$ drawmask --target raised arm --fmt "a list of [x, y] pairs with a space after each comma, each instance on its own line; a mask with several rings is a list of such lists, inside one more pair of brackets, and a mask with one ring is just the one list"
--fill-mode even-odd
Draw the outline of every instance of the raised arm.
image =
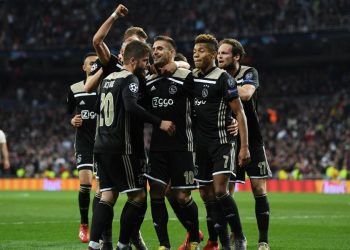
[[107, 19], [101, 26], [94, 36], [93, 39], [93, 45], [100, 60], [103, 65], [107, 65], [110, 59], [111, 54], [109, 49], [107, 45], [103, 42], [113, 24], [115, 20], [116, 20], [121, 17], [123, 17], [128, 14], [128, 10], [124, 5], [120, 4], [119, 4], [114, 12]]

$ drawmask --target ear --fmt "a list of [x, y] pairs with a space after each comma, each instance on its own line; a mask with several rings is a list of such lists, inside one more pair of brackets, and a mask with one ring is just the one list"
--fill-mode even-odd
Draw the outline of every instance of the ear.
[[238, 54], [237, 54], [233, 56], [234, 61], [239, 61], [241, 56]]
[[85, 71], [86, 71], [86, 69], [85, 62], [82, 66], [82, 70]]

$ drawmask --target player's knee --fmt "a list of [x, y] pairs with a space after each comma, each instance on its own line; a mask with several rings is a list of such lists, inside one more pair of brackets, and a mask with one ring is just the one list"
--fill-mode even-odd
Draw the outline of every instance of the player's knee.
[[106, 192], [102, 192], [101, 197], [101, 201], [108, 202], [108, 203], [113, 205], [113, 207], [118, 197], [118, 193], [113, 191], [104, 191]]
[[191, 193], [189, 191], [183, 190], [182, 191], [178, 191], [176, 195], [176, 199], [178, 203], [182, 205], [188, 203], [191, 199]]
[[258, 184], [259, 185], [254, 185], [253, 184], [252, 189], [254, 196], [259, 196], [263, 195], [267, 193], [266, 187], [264, 185], [260, 185]]

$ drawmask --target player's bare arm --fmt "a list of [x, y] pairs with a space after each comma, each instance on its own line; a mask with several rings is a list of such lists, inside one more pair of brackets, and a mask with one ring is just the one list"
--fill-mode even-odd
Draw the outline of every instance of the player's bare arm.
[[249, 163], [250, 161], [250, 156], [248, 140], [248, 130], [246, 117], [244, 111], [243, 106], [240, 99], [238, 98], [229, 102], [230, 107], [235, 114], [236, 117], [238, 122], [239, 131], [241, 143], [241, 146], [239, 154], [239, 166], [243, 166]]
[[10, 167], [9, 154], [8, 150], [7, 143], [2, 143], [1, 146], [1, 150], [3, 158], [3, 166], [5, 170], [8, 170]]
[[103, 78], [103, 71], [101, 67], [94, 75], [92, 75], [87, 77], [84, 87], [84, 90], [89, 93], [90, 93], [94, 91], [98, 88], [100, 82]]
[[240, 97], [242, 101], [249, 101], [253, 95], [255, 91], [256, 87], [250, 84], [246, 84], [242, 86], [237, 86], [238, 92]]
[[107, 45], [103, 42], [113, 24], [117, 19], [126, 16], [128, 12], [128, 10], [124, 5], [120, 4], [119, 4], [116, 9], [111, 16], [109, 16], [105, 22], [104, 22], [96, 33], [93, 38], [93, 45], [100, 60], [103, 65], [107, 65], [110, 59], [111, 54], [109, 49]]
[[190, 66], [187, 62], [183, 61], [175, 61], [167, 64], [160, 69], [162, 75], [170, 75], [174, 73], [178, 68], [190, 69]]

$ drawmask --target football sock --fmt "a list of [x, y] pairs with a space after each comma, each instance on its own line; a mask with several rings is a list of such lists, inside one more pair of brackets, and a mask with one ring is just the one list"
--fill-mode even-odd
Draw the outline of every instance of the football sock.
[[78, 197], [79, 205], [81, 220], [80, 224], [88, 224], [88, 212], [89, 208], [90, 198], [91, 185], [81, 184], [80, 183], [80, 188]]
[[228, 223], [230, 227], [232, 232], [234, 233], [234, 237], [237, 239], [242, 239], [245, 237], [244, 236], [241, 223], [237, 206], [232, 196], [228, 192], [224, 194], [216, 196], [217, 199], [224, 213], [226, 220]]
[[211, 241], [217, 242], [218, 238], [218, 235], [215, 229], [214, 225], [214, 221], [212, 215], [212, 210], [215, 210], [215, 203], [211, 202], [213, 201], [207, 201], [209, 202], [204, 202], [207, 213], [206, 219], [208, 232], [209, 236], [208, 240], [209, 239]]
[[134, 217], [135, 223], [132, 233], [132, 236], [138, 237], [141, 226], [144, 220], [145, 215], [147, 208], [147, 202], [139, 202], [140, 207], [139, 207], [137, 216], [135, 219]]
[[170, 244], [167, 227], [168, 221], [168, 214], [164, 198], [160, 198], [162, 199], [151, 199], [151, 210], [152, 214], [153, 222], [158, 238], [160, 245], [160, 246], [164, 246], [168, 248], [170, 248]]
[[113, 218], [113, 204], [101, 200], [96, 207], [95, 211], [92, 218], [91, 232], [90, 235], [90, 241], [97, 242], [98, 242], [101, 237], [103, 231], [104, 231], [106, 223], [112, 220]]
[[188, 202], [184, 204], [180, 204], [181, 211], [179, 212], [183, 215], [180, 215], [185, 218], [185, 227], [189, 233], [190, 234], [189, 239], [190, 242], [200, 242], [199, 233], [198, 209], [198, 208], [194, 200], [191, 198]]
[[180, 206], [180, 204], [175, 200], [177, 199], [172, 198], [168, 198], [169, 203], [171, 206], [174, 212], [181, 224], [185, 227], [187, 231], [189, 231], [187, 227], [186, 220], [186, 219], [183, 213], [181, 212], [183, 211]]
[[93, 200], [92, 209], [93, 214], [95, 211], [95, 209], [101, 198], [101, 193], [95, 193]]
[[268, 243], [268, 233], [269, 225], [270, 209], [268, 200], [266, 194], [259, 196], [255, 196], [255, 210], [256, 216], [259, 232], [259, 242], [264, 242]]
[[120, 218], [120, 227], [119, 242], [123, 244], [129, 244], [131, 235], [134, 231], [136, 223], [138, 223], [138, 218], [140, 214], [144, 214], [144, 203], [128, 200], [125, 204], [122, 212]]
[[230, 249], [229, 234], [227, 229], [227, 225], [224, 213], [218, 201], [217, 202], [216, 200], [211, 202], [211, 206], [212, 206], [211, 210], [212, 216], [214, 222], [214, 226], [215, 230], [218, 235], [223, 249]]

